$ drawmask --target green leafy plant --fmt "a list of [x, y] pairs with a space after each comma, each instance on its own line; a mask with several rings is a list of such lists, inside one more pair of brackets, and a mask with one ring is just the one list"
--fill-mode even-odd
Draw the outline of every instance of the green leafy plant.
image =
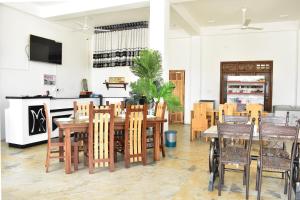
[[167, 103], [167, 107], [169, 111], [179, 111], [183, 109], [178, 98], [173, 93], [175, 86], [172, 82], [163, 83], [161, 75], [162, 74], [161, 63], [161, 56], [159, 52], [154, 50], [146, 49], [141, 51], [139, 56], [134, 59], [134, 65], [130, 68], [133, 74], [134, 74], [140, 78], [135, 82], [131, 83], [131, 98], [130, 103], [138, 103], [143, 100], [150, 104], [154, 101], [159, 101], [162, 99]]

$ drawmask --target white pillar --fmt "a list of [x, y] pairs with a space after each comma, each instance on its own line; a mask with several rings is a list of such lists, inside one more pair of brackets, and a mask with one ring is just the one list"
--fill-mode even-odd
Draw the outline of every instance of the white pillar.
[[169, 71], [167, 54], [168, 40], [169, 21], [170, 15], [169, 16], [170, 10], [170, 5], [169, 0], [150, 0], [150, 11], [149, 32], [149, 48], [157, 50], [161, 53], [162, 57], [162, 61], [163, 77], [164, 81], [168, 81], [169, 77]]

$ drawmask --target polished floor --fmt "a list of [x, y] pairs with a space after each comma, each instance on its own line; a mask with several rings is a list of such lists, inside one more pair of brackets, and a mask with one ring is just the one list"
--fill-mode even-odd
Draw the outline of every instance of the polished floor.
[[[199, 139], [197, 141], [190, 143], [189, 138], [189, 126], [178, 125], [169, 127], [178, 131], [177, 142], [177, 148], [167, 148], [167, 155], [158, 162], [152, 162], [151, 152], [149, 152], [148, 166], [134, 165], [128, 169], [124, 168], [122, 160], [117, 164], [115, 172], [112, 173], [107, 169], [96, 170], [94, 174], [89, 174], [87, 169], [80, 163], [80, 170], [68, 175], [64, 173], [63, 163], [53, 160], [50, 169], [50, 173], [45, 173], [44, 163], [46, 152], [46, 145], [40, 145], [24, 149], [10, 148], [3, 141], [1, 144], [1, 158], [2, 200], [37, 199], [106, 199], [164, 199], [186, 199], [213, 200], [220, 199], [224, 200], [245, 199], [245, 188], [242, 184], [242, 173], [229, 171], [225, 173], [225, 185], [223, 188], [222, 194], [219, 198], [216, 188], [213, 192], [208, 192], [208, 154], [209, 144]], [[283, 190], [284, 180], [279, 178], [263, 177], [262, 199], [266, 200], [287, 199], [287, 196], [283, 194]], [[252, 166], [250, 184], [250, 199], [256, 199], [255, 183], [256, 169], [256, 162], [252, 162]], [[275, 174], [268, 174], [275, 176], [280, 177]]]

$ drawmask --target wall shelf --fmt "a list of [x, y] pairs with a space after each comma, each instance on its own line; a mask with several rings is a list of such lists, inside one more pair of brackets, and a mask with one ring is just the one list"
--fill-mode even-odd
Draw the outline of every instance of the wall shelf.
[[124, 88], [126, 91], [126, 88], [128, 84], [128, 83], [123, 82], [125, 83], [114, 83], [106, 82], [106, 81], [102, 84], [105, 84], [108, 90], [110, 89], [108, 88]]

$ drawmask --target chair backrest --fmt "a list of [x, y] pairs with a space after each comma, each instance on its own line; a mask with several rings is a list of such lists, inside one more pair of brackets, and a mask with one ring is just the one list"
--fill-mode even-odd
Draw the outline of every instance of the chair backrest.
[[194, 119], [201, 119], [205, 118], [206, 120], [206, 115], [207, 109], [206, 105], [202, 103], [194, 103], [193, 106], [194, 115]]
[[219, 143], [220, 155], [221, 155], [224, 148], [224, 140], [229, 138], [232, 139], [243, 139], [248, 140], [247, 151], [248, 152], [247, 155], [248, 162], [250, 162], [250, 154], [252, 142], [254, 127], [254, 122], [253, 120], [251, 124], [238, 124], [226, 123], [222, 123], [218, 121], [217, 124], [218, 137]]
[[114, 152], [113, 154], [114, 146], [114, 109], [113, 105], [109, 106], [101, 106], [98, 108], [94, 108], [92, 101], [89, 106], [89, 148], [90, 148], [93, 160], [92, 164], [96, 167], [107, 167], [112, 160], [113, 162]]
[[204, 104], [206, 107], [206, 111], [209, 112], [213, 112], [214, 108], [214, 103], [212, 102], [200, 102], [200, 104]]
[[89, 109], [90, 103], [79, 103], [76, 101], [73, 102], [74, 116], [76, 116], [76, 113], [80, 113], [80, 115], [85, 116], [89, 116]]
[[247, 104], [246, 107], [247, 114], [248, 112], [252, 120], [252, 118], [255, 118], [255, 123], [258, 127], [259, 112], [261, 112], [262, 114], [263, 110], [263, 105], [259, 104]]
[[155, 116], [160, 118], [164, 119], [166, 107], [166, 102], [161, 103], [160, 101], [160, 103], [156, 103], [155, 110]]
[[147, 110], [147, 106], [146, 104], [144, 105], [127, 105], [126, 109], [125, 126], [125, 155], [127, 154], [130, 162], [135, 162], [142, 161], [143, 156], [145, 159], [146, 155], [146, 132]]
[[[122, 112], [122, 111], [124, 108], [124, 102], [122, 101], [120, 102], [115, 102], [111, 104], [114, 105], [114, 113], [115, 117], [119, 116]], [[109, 101], [106, 101], [106, 104], [107, 106], [110, 105]]]
[[245, 124], [249, 122], [250, 121], [250, 117], [248, 116], [239, 116], [225, 115], [223, 112], [223, 122], [228, 123], [241, 124]]
[[47, 104], [44, 103], [44, 113], [42, 114], [45, 114], [46, 125], [47, 129], [48, 142], [51, 142], [51, 132], [52, 134], [51, 127], [52, 127], [50, 121], [49, 117]]
[[218, 121], [223, 122], [223, 115], [229, 115], [233, 116], [234, 114], [234, 108], [233, 104], [219, 104], [218, 120]]
[[[262, 163], [262, 161], [263, 149], [265, 140], [266, 141], [282, 141], [283, 138], [288, 139], [294, 143], [292, 144], [297, 144], [299, 131], [299, 119], [296, 126], [280, 126], [268, 123], [264, 123], [260, 122], [259, 125], [259, 129], [260, 157]], [[290, 145], [291, 147], [291, 151], [287, 151], [287, 152], [291, 152], [290, 156], [291, 160], [291, 166], [295, 157], [295, 153], [296, 147], [298, 145]]]
[[225, 104], [227, 107], [228, 112], [234, 112], [232, 113], [237, 112], [237, 104], [235, 103], [225, 103]]
[[279, 126], [288, 126], [289, 124], [289, 112], [287, 112], [286, 117], [280, 116], [262, 116], [261, 112], [259, 110], [258, 115], [259, 113], [259, 118], [258, 116], [259, 123], [264, 123], [271, 124]]

